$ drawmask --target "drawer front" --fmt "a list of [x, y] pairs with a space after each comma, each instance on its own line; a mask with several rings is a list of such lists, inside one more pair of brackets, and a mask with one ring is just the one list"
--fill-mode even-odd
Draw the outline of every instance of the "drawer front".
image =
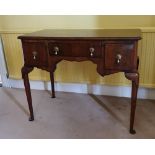
[[23, 47], [24, 59], [26, 65], [37, 66], [47, 66], [48, 62], [47, 57], [47, 53], [46, 46], [44, 42], [24, 42], [22, 43]]
[[50, 42], [49, 45], [49, 51], [50, 55], [57, 56], [75, 57], [83, 57], [92, 58], [101, 57], [102, 55], [102, 49], [101, 42], [99, 41], [61, 41], [63, 42], [59, 41], [55, 41], [57, 42]]
[[105, 67], [106, 69], [115, 70], [125, 70], [134, 69], [135, 67], [135, 55], [136, 57], [135, 47], [134, 43], [108, 43], [106, 44], [105, 45], [105, 49], [104, 47], [105, 53]]

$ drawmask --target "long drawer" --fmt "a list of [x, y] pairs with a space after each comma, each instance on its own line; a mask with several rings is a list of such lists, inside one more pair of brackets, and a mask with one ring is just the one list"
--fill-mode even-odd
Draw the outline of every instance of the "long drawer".
[[103, 56], [102, 46], [102, 42], [100, 41], [52, 41], [54, 42], [49, 42], [48, 46], [50, 55], [53, 56], [58, 56], [75, 57], [87, 57], [98, 58]]

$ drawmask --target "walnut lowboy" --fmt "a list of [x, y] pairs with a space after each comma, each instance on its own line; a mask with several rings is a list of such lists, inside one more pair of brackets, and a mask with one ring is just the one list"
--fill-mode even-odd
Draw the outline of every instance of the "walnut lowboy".
[[102, 76], [119, 72], [124, 72], [126, 78], [132, 81], [131, 103], [130, 126], [130, 133], [134, 135], [135, 131], [133, 128], [135, 114], [137, 95], [139, 80], [138, 65], [137, 48], [138, 40], [142, 39], [141, 38], [141, 33], [139, 29], [116, 29], [82, 30], [72, 30], [44, 30], [20, 36], [17, 38], [21, 39], [23, 49], [24, 61], [24, 65], [21, 71], [22, 73], [22, 77], [24, 82], [27, 99], [30, 112], [30, 121], [34, 120], [32, 101], [29, 81], [28, 74], [36, 67], [50, 72], [52, 95], [53, 99], [55, 97], [54, 84], [54, 72], [56, 68], [57, 63], [62, 60], [75, 61], [83, 61], [87, 60], [91, 61], [97, 65], [97, 72]]

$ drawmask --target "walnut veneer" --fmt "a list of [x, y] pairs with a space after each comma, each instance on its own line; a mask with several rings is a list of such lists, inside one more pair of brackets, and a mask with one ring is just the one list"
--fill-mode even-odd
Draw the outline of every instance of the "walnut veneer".
[[130, 126], [130, 133], [134, 134], [135, 130], [133, 129], [136, 104], [139, 81], [138, 65], [137, 48], [138, 40], [140, 40], [141, 33], [139, 29], [119, 29], [115, 30], [113, 29], [93, 30], [75, 30], [44, 30], [24, 35], [18, 37], [22, 42], [23, 51], [24, 59], [24, 65], [22, 69], [22, 75], [24, 82], [27, 97], [30, 113], [30, 121], [34, 120], [31, 94], [29, 81], [28, 74], [36, 67], [50, 72], [51, 83], [52, 93], [52, 97], [55, 97], [54, 84], [54, 78], [53, 74], [56, 68], [57, 63], [62, 60], [75, 61], [83, 61], [87, 60], [91, 61], [97, 65], [97, 71], [100, 75], [104, 76], [110, 74], [120, 72], [124, 72], [126, 78], [132, 81], [131, 103]]

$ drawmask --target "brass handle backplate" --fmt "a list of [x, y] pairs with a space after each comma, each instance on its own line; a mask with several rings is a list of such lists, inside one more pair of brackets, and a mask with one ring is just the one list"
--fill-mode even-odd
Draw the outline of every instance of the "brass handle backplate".
[[92, 58], [94, 55], [95, 50], [92, 46], [90, 49], [89, 47], [90, 55]]
[[117, 54], [116, 57], [116, 63], [119, 64], [121, 62], [122, 56], [121, 54]]
[[53, 50], [55, 55], [58, 55], [59, 49], [59, 47], [55, 46]]
[[32, 52], [33, 56], [33, 59], [36, 60], [36, 57], [38, 53], [35, 51]]

